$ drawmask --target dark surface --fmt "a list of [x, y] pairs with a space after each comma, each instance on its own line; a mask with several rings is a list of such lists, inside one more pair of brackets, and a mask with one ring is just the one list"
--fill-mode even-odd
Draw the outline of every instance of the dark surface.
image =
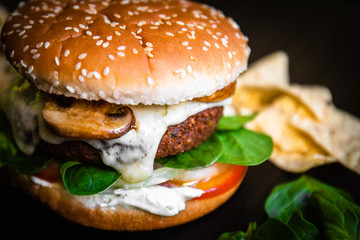
[[[290, 55], [290, 74], [292, 82], [311, 84], [319, 84], [328, 86], [333, 94], [335, 105], [355, 115], [360, 117], [359, 76], [359, 58], [360, 50], [358, 34], [360, 27], [359, 4], [354, 1], [313, 1], [308, 3], [303, 1], [289, 2], [285, 5], [244, 1], [221, 1], [205, 1], [209, 4], [221, 9], [225, 14], [233, 17], [250, 40], [249, 44], [252, 50], [250, 63], [276, 50], [284, 50]], [[215, 239], [223, 232], [239, 230], [246, 230], [249, 221], [255, 221], [260, 225], [266, 218], [263, 206], [267, 195], [276, 184], [288, 181], [300, 176], [281, 171], [268, 162], [259, 166], [250, 168], [244, 182], [234, 196], [224, 205], [212, 213], [198, 220], [178, 227], [150, 232], [130, 233], [120, 233], [96, 230], [73, 224], [59, 217], [49, 210], [19, 191], [8, 186], [4, 179], [3, 173], [0, 171], [0, 238], [5, 240], [7, 235], [16, 240], [20, 235], [39, 239], [93, 239], [97, 238], [106, 239], [164, 239], [168, 240], [187, 239]], [[360, 203], [360, 176], [337, 164], [315, 168], [306, 174], [350, 192], [358, 204]], [[6, 4], [15, 2], [9, 0], [1, 1]]]

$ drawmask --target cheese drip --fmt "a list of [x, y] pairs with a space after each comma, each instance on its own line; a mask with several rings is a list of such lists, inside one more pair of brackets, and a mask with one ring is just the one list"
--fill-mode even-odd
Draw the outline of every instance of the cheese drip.
[[[82, 140], [87, 142], [99, 151], [104, 164], [112, 167], [122, 174], [122, 179], [128, 182], [137, 182], [142, 181], [151, 176], [153, 172], [154, 161], [157, 150], [162, 137], [170, 125], [175, 125], [182, 122], [192, 115], [212, 107], [228, 105], [232, 100], [228, 99], [220, 102], [207, 103], [192, 101], [185, 102], [174, 105], [154, 105], [148, 106], [140, 105], [131, 107], [137, 122], [137, 129], [133, 129], [121, 137], [116, 139], [108, 140]], [[29, 100], [29, 90], [34, 90], [34, 88], [25, 82], [21, 87], [12, 87], [7, 94], [6, 107], [6, 112], [13, 129], [14, 138], [20, 149], [27, 154], [32, 154], [40, 140], [54, 144], [58, 144], [64, 141], [68, 141], [72, 139], [61, 138], [51, 132], [44, 123], [41, 113], [43, 103], [38, 94], [31, 94], [34, 98]]]

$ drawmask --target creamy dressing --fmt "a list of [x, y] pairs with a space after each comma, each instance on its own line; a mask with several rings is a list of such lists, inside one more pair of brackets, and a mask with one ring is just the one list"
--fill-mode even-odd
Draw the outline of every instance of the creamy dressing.
[[186, 201], [202, 195], [204, 191], [189, 187], [168, 188], [163, 186], [156, 185], [152, 186], [133, 189], [118, 189], [110, 193], [110, 194], [106, 192], [95, 195], [83, 197], [89, 207], [113, 207], [120, 206], [139, 209], [158, 215], [165, 216], [172, 216], [177, 214], [181, 211], [185, 209]]

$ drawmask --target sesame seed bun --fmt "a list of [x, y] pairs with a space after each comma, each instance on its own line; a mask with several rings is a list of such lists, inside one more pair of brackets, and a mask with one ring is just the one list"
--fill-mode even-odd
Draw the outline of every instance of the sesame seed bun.
[[5, 54], [12, 65], [39, 88], [45, 92], [88, 100], [104, 100], [111, 103], [128, 105], [143, 104], [174, 104], [195, 98], [209, 95], [233, 82], [238, 75], [246, 69], [249, 50], [246, 37], [241, 33], [238, 26], [230, 18], [226, 18], [222, 13], [208, 6], [194, 2], [180, 1], [95, 1], [85, 0], [80, 3], [65, 0], [53, 1], [38, 1], [34, 0], [21, 4], [8, 18], [1, 35]]
[[209, 213], [217, 208], [229, 199], [236, 191], [243, 179], [241, 178], [239, 182], [222, 194], [210, 198], [188, 201], [186, 204], [186, 208], [178, 214], [170, 217], [156, 215], [137, 209], [132, 209], [119, 206], [113, 207], [91, 207], [82, 197], [71, 195], [61, 184], [56, 184], [52, 187], [45, 187], [34, 183], [29, 176], [23, 175], [9, 168], [12, 185], [20, 188], [49, 207], [63, 217], [76, 223], [91, 227], [108, 230], [123, 231], [139, 231], [161, 229], [179, 225], [192, 221]]

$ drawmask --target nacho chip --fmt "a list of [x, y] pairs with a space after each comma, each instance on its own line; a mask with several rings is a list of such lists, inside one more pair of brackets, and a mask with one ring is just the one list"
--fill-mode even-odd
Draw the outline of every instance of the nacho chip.
[[246, 126], [250, 129], [268, 134], [274, 139], [274, 151], [270, 160], [279, 167], [285, 170], [293, 172], [302, 172], [316, 166], [337, 161], [354, 171], [360, 174], [360, 120], [353, 116], [336, 108], [332, 103], [332, 97], [330, 91], [325, 87], [293, 84], [289, 84], [288, 69], [288, 56], [283, 52], [277, 52], [258, 61], [250, 66], [248, 71], [238, 79], [238, 88], [233, 100], [234, 111], [239, 114], [244, 113], [258, 112], [257, 118]]

